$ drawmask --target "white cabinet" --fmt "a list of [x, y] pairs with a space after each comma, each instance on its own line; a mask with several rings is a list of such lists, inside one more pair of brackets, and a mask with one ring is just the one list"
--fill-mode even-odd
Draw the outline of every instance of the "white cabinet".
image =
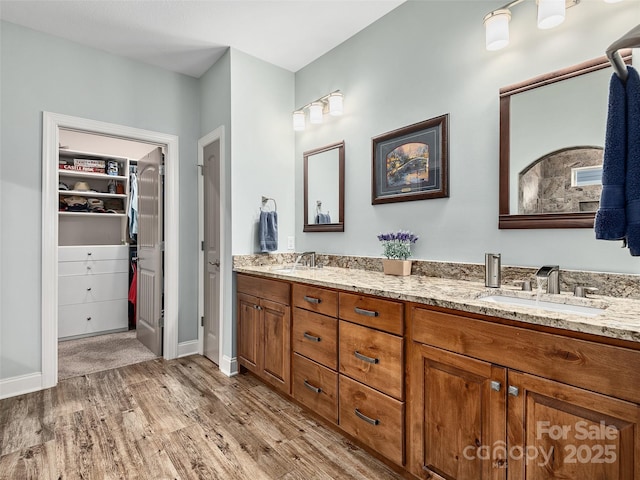
[[128, 276], [129, 248], [125, 245], [86, 245], [82, 246], [59, 246], [58, 283], [59, 289], [58, 300], [59, 310], [58, 335], [59, 339], [66, 339], [118, 331], [128, 330]]
[[127, 215], [129, 192], [129, 158], [60, 149], [58, 170], [59, 190], [59, 245], [116, 245], [127, 243]]

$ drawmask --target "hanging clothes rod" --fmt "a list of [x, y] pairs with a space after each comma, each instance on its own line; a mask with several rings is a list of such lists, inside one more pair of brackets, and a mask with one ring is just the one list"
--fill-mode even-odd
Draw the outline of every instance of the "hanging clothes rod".
[[627, 69], [625, 63], [620, 54], [619, 50], [627, 48], [636, 48], [640, 47], [640, 25], [638, 25], [612, 44], [609, 47], [606, 51], [606, 55], [609, 60], [610, 61], [615, 72], [622, 81], [625, 82], [628, 75]]

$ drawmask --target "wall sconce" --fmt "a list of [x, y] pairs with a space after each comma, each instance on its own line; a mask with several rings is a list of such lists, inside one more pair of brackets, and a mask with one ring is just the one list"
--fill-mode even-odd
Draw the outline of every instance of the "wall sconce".
[[335, 91], [307, 104], [293, 112], [293, 127], [295, 131], [303, 131], [306, 126], [306, 121], [305, 110], [309, 111], [309, 122], [312, 124], [319, 124], [323, 122], [324, 114], [327, 113], [333, 116], [338, 116], [343, 114], [343, 94], [338, 90]]
[[[497, 9], [492, 11], [485, 16], [483, 22], [485, 26], [486, 40], [486, 49], [492, 51], [501, 49], [507, 46], [509, 42], [509, 22], [511, 18], [511, 8], [525, 0], [515, 0]], [[580, 0], [536, 0], [537, 6], [537, 24], [539, 29], [548, 29], [559, 25], [564, 21], [566, 9], [574, 6], [580, 3]], [[608, 3], [616, 3], [623, 0], [603, 0]]]

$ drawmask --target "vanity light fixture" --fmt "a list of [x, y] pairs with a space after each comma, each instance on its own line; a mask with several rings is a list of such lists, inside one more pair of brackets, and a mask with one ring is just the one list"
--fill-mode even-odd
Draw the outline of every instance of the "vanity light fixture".
[[[509, 3], [485, 15], [483, 22], [485, 26], [486, 40], [486, 49], [492, 51], [501, 49], [507, 46], [509, 42], [509, 22], [511, 18], [511, 8], [526, 0], [514, 0]], [[537, 6], [537, 24], [539, 29], [549, 29], [559, 25], [564, 21], [565, 17], [566, 9], [579, 4], [581, 0], [536, 0]], [[603, 0], [607, 3], [616, 3], [623, 0]]]
[[306, 126], [306, 115], [305, 111], [309, 111], [309, 123], [314, 124], [319, 124], [323, 122], [324, 114], [327, 113], [333, 116], [338, 116], [343, 114], [343, 95], [338, 89], [314, 101], [307, 104], [293, 112], [293, 127], [295, 131], [303, 131]]

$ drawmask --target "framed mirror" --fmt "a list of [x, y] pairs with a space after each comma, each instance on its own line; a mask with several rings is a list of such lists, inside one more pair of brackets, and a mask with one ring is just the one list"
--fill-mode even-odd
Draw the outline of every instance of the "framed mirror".
[[344, 179], [345, 145], [343, 141], [303, 153], [304, 165], [304, 232], [344, 232]]
[[[559, 228], [593, 228], [595, 214], [600, 200], [603, 150], [606, 129], [609, 83], [613, 71], [608, 59], [604, 56], [584, 63], [500, 89], [500, 136], [499, 229]], [[625, 62], [631, 64], [631, 49], [620, 52]]]

